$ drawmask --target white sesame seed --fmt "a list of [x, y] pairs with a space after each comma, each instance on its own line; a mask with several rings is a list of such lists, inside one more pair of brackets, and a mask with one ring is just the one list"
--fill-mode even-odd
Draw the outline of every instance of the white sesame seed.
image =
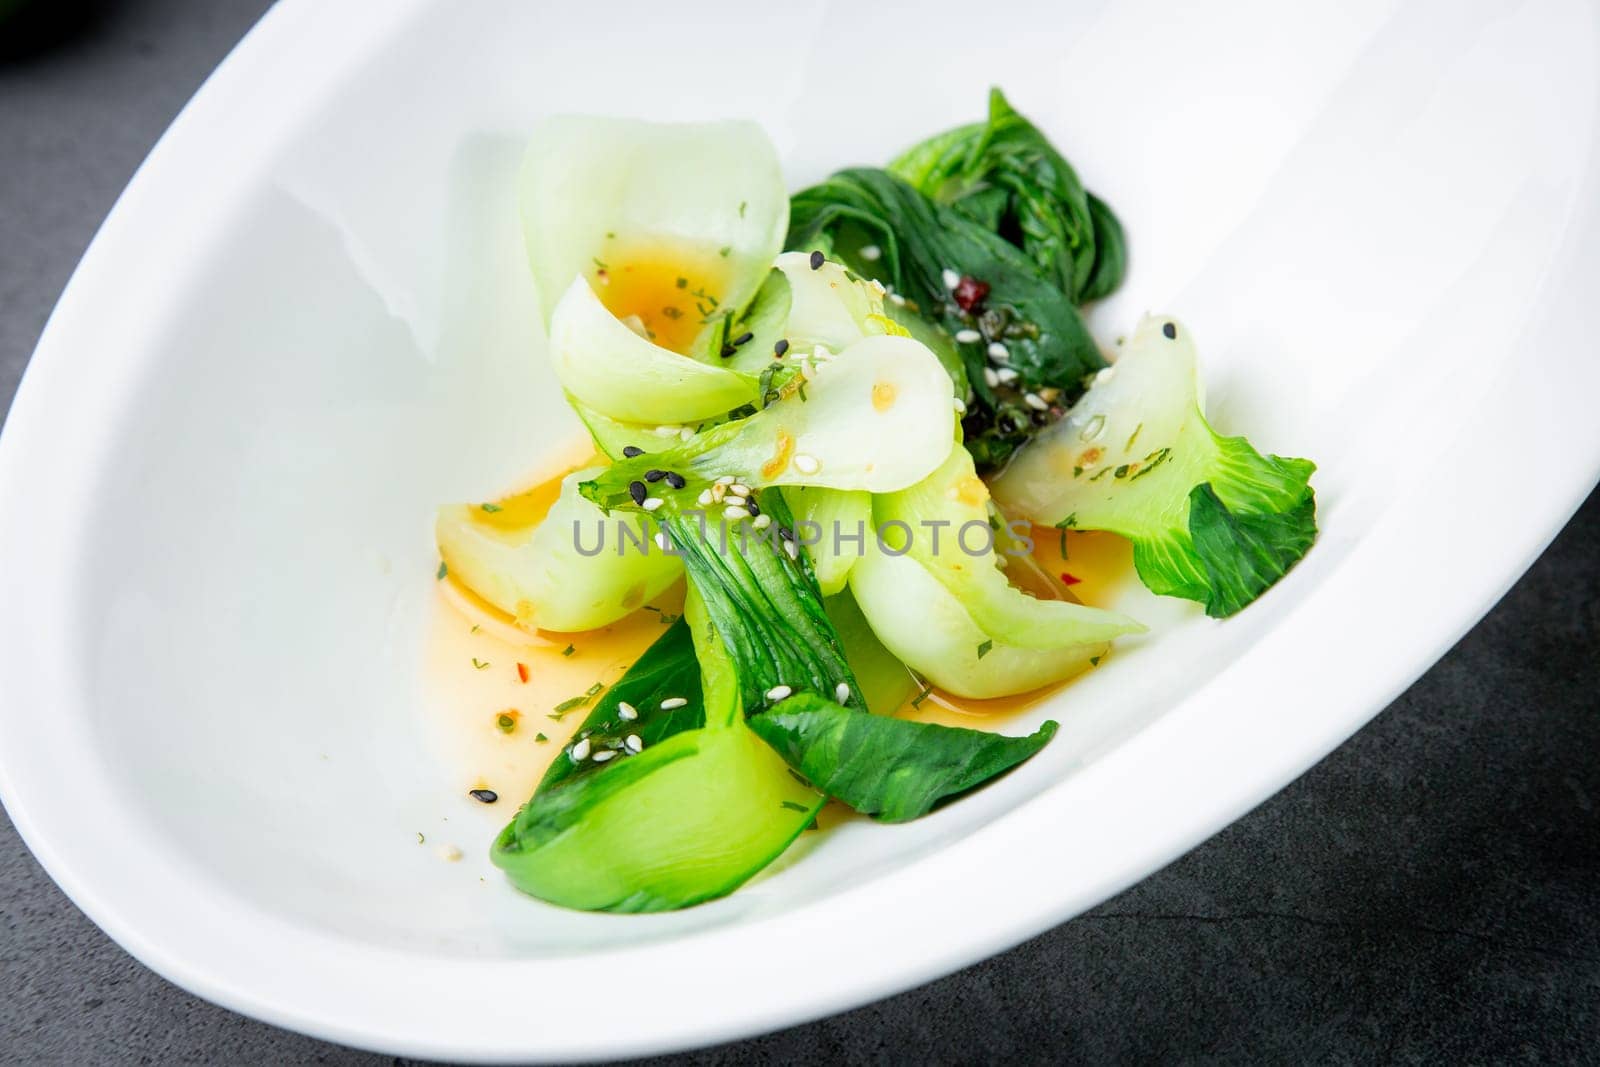
[[714, 484], [720, 486], [727, 486], [732, 484], [737, 480], [735, 475], [726, 475], [716, 479]]
[[1115, 370], [1113, 367], [1106, 367], [1099, 371], [1094, 377], [1093, 384], [1098, 385], [1111, 381], [1114, 376]]
[[942, 280], [946, 289], [954, 290], [960, 285], [960, 276], [956, 271], [947, 268], [942, 271]]
[[750, 511], [746, 508], [737, 504], [733, 504], [726, 507], [723, 514], [726, 519], [734, 521], [751, 517]]
[[839, 682], [836, 687], [835, 692], [836, 702], [842, 704], [846, 702], [850, 697], [851, 690], [848, 684], [844, 682]]
[[879, 296], [886, 295], [888, 291], [884, 285], [879, 281], [875, 279], [870, 279], [869, 284]]
[[711, 490], [713, 504], [721, 504], [727, 495], [727, 487], [724, 485], [714, 485]]
[[751, 495], [751, 488], [741, 483], [732, 483], [728, 488], [728, 492], [733, 495], [739, 497], [747, 497]]
[[625, 721], [633, 721], [637, 719], [639, 714], [636, 708], [628, 702], [623, 701], [618, 703], [618, 717]]
[[1017, 371], [1008, 367], [997, 369], [996, 375], [1000, 382], [1004, 384], [1012, 384], [1018, 380], [1019, 376]]
[[641, 738], [636, 734], [630, 734], [624, 739], [624, 744], [628, 751], [636, 754], [642, 751], [644, 745]]
[[785, 685], [777, 685], [767, 691], [765, 695], [767, 700], [775, 702], [780, 701], [790, 696], [793, 692], [792, 687]]
[[686, 706], [688, 702], [687, 698], [677, 697], [673, 697], [661, 701], [660, 706], [661, 710], [672, 710], [681, 707]]
[[771, 521], [770, 515], [763, 513], [756, 516], [752, 524], [753, 528], [757, 530], [764, 530], [770, 525]]
[[865, 245], [860, 250], [860, 254], [861, 258], [869, 262], [877, 261], [881, 256], [881, 249], [875, 245]]
[[648, 497], [642, 504], [643, 509], [647, 511], [652, 511], [656, 510], [662, 506], [664, 502], [662, 498]]
[[1079, 439], [1084, 442], [1090, 442], [1099, 437], [1104, 428], [1106, 420], [1104, 414], [1096, 414], [1088, 422], [1080, 432]]
[[670, 543], [667, 535], [665, 531], [658, 531], [654, 536], [653, 540], [658, 548], [664, 551], [668, 548]]
[[904, 307], [907, 302], [904, 296], [897, 293], [890, 293], [888, 298], [895, 306]]
[[981, 340], [982, 336], [977, 330], [971, 329], [963, 329], [956, 332], [954, 339], [959, 343], [975, 343]]
[[585, 737], [572, 746], [570, 755], [574, 762], [581, 762], [589, 757], [591, 749], [590, 741]]
[[967, 409], [965, 402], [960, 398], [952, 398], [954, 410], [958, 413], [965, 413]]
[[697, 498], [697, 502], [702, 506], [710, 505], [713, 501], [713, 495], [711, 489], [706, 489], [701, 492]]
[[452, 844], [439, 845], [437, 852], [438, 857], [447, 862], [456, 862], [462, 859], [463, 855], [462, 850], [458, 847]]
[[1007, 346], [1000, 342], [996, 341], [989, 344], [987, 351], [988, 356], [995, 361], [1004, 362], [1009, 360], [1010, 354]]
[[815, 474], [820, 470], [821, 464], [819, 460], [811, 455], [802, 453], [794, 455], [791, 462], [796, 469], [803, 474]]
[[984, 367], [984, 378], [987, 384], [990, 388], [994, 388], [998, 386], [999, 382], [998, 374], [995, 368], [989, 367]]
[[661, 425], [654, 428], [653, 433], [658, 436], [677, 436], [684, 427], [674, 424], [672, 425]]
[[613, 750], [602, 750], [594, 754], [593, 759], [593, 763], [604, 763], [614, 758], [618, 754]]
[[692, 440], [695, 435], [695, 430], [689, 427], [684, 427], [678, 434], [680, 440], [686, 442]]
[[797, 560], [799, 550], [797, 544], [793, 541], [784, 540], [783, 544], [786, 553], [792, 561]]
[[1027, 405], [1035, 410], [1042, 411], [1048, 410], [1049, 404], [1035, 393], [1030, 392], [1024, 394], [1024, 400]]

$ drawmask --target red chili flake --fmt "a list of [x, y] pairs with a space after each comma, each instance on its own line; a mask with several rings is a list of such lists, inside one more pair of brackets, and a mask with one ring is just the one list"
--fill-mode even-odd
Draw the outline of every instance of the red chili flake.
[[1060, 576], [1063, 583], [1067, 586], [1071, 586], [1080, 583], [1081, 579], [1063, 571]]
[[967, 313], [974, 313], [990, 292], [990, 285], [972, 277], [963, 275], [953, 292], [953, 298], [960, 308]]
[[530, 674], [528, 666], [525, 663], [519, 662], [515, 665], [520, 682], [525, 683], [529, 682]]

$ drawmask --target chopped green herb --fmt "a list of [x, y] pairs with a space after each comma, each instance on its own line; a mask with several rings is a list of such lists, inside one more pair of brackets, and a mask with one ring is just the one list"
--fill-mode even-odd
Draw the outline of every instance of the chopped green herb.
[[425, 843], [425, 835], [421, 832], [417, 832], [417, 839], [419, 845]]
[[477, 633], [481, 630], [481, 626], [479, 624], [475, 624], [470, 628], [469, 633], [473, 634]]
[[557, 713], [563, 714], [587, 703], [589, 697], [585, 695], [570, 698], [556, 705], [552, 710]]
[[921, 704], [931, 695], [931, 687], [924, 687], [916, 697], [912, 699], [911, 706], [915, 709], [920, 709]]
[[1096, 655], [1098, 656], [1091, 657], [1089, 661], [1092, 666], [1098, 666], [1102, 658], [1103, 657]]
[[787, 809], [803, 812], [808, 810], [807, 806], [788, 800], [783, 800], [780, 805]]
[[472, 663], [475, 669], [480, 670], [488, 668], [491, 664], [487, 661], [481, 661], [475, 657], [472, 658]]
[[1080, 477], [1083, 471], [1083, 467], [1075, 465], [1073, 469], [1073, 477], [1076, 478]]
[[981, 659], [991, 651], [993, 647], [993, 640], [986, 640], [977, 645], [977, 658]]
[[1137, 438], [1143, 427], [1142, 421], [1136, 427], [1128, 439], [1125, 446], [1125, 451], [1131, 451]]
[[1126, 464], [1122, 464], [1115, 468], [1114, 473], [1114, 477], [1117, 479], [1125, 478], [1128, 473], [1130, 465]]
[[731, 246], [723, 246], [719, 251], [719, 256], [724, 258], [728, 257], [731, 251]]
[[514, 733], [516, 726], [516, 716], [512, 714], [503, 712], [498, 715], [496, 721], [496, 726], [502, 733], [509, 734]]
[[500, 512], [503, 510], [501, 506], [493, 503], [484, 503], [480, 505], [482, 511], [493, 514]]
[[688, 279], [680, 276], [676, 280], [676, 287], [680, 289], [686, 289], [688, 285]]
[[442, 580], [448, 575], [448, 568], [446, 563], [441, 560], [436, 573], [436, 580]]
[[1076, 513], [1072, 513], [1055, 525], [1059, 528], [1064, 529], [1075, 527], [1077, 524], [1077, 518]]
[[602, 683], [596, 682], [587, 690], [585, 695], [588, 697], [592, 697], [603, 691], [604, 687]]
[[538, 743], [544, 743], [548, 741], [548, 737], [544, 733], [540, 732], [535, 735], [534, 741]]
[[607, 270], [609, 269], [606, 263], [595, 257], [593, 261], [596, 267], [601, 270]]
[[570, 644], [564, 648], [561, 653], [565, 657], [571, 657], [575, 652], [575, 645]]
[[748, 204], [747, 201], [741, 201], [738, 210], [740, 218], [744, 218]]

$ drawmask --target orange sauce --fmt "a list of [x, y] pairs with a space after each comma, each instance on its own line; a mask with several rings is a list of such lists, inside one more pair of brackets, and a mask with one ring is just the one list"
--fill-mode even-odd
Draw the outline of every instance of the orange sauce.
[[643, 242], [610, 240], [591, 270], [591, 282], [602, 303], [621, 321], [637, 320], [635, 327], [656, 344], [680, 354], [687, 354], [708, 325], [708, 320], [721, 310], [729, 279], [728, 260], [716, 249], [658, 241]]
[[[442, 710], [446, 741], [465, 788], [491, 788], [516, 804], [526, 798], [586, 714], [587, 704], [562, 713], [554, 709], [598, 684], [610, 688], [682, 610], [683, 588], [681, 583], [643, 609], [607, 627], [577, 634], [525, 629], [448, 577], [437, 583], [440, 604], [434, 620], [428, 675], [431, 703]], [[1008, 569], [1012, 582], [1034, 596], [1103, 605], [1133, 576], [1131, 545], [1113, 534], [1033, 527], [1033, 553], [1014, 559]], [[898, 717], [957, 726], [991, 728], [1050, 696], [1067, 682], [1024, 693], [988, 700], [953, 696], [935, 687], [914, 706], [909, 700], [895, 713]], [[499, 511], [476, 514], [474, 520], [504, 527], [518, 527], [542, 520], [559, 493], [561, 478], [586, 463], [574, 463], [528, 489], [497, 500]]]

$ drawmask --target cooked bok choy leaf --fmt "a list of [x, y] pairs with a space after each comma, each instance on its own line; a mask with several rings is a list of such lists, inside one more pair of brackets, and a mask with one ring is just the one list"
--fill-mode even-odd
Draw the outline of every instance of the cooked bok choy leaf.
[[1108, 650], [1107, 639], [1086, 643], [1070, 642], [1047, 648], [1024, 647], [999, 640], [978, 625], [961, 601], [930, 572], [910, 556], [895, 556], [870, 545], [867, 554], [851, 569], [850, 590], [876, 636], [894, 656], [929, 681], [957, 697], [984, 699], [1024, 692], [1064, 680], [1086, 670]]
[[810, 557], [819, 586], [824, 596], [831, 597], [843, 590], [851, 568], [863, 549], [866, 538], [873, 536], [872, 517], [872, 497], [870, 493], [794, 485], [783, 490], [784, 498], [793, 516], [797, 540]]
[[1107, 205], [1088, 194], [1071, 164], [1032, 123], [1015, 111], [998, 88], [990, 90], [988, 121], [952, 129], [918, 144], [891, 163], [887, 168], [939, 203], [950, 206], [990, 232], [1009, 236], [1070, 301], [1081, 303], [1107, 295], [1120, 284], [1126, 266], [1121, 226]]
[[[644, 327], [688, 338], [676, 351], [711, 358], [726, 314], [744, 307], [754, 295], [781, 247], [787, 220], [787, 193], [775, 151], [762, 128], [751, 122], [664, 124], [624, 119], [562, 116], [546, 120], [534, 131], [522, 168], [519, 191], [525, 245], [546, 322], [579, 276], [640, 306], [616, 309], [619, 319], [635, 313]], [[663, 314], [668, 306], [680, 312], [676, 317]]]
[[624, 422], [671, 424], [708, 420], [757, 399], [757, 378], [723, 364], [729, 328], [766, 281], [786, 228], [787, 200], [775, 154], [761, 129], [749, 123], [655, 124], [625, 120], [560, 117], [543, 123], [531, 142], [520, 181], [525, 242], [550, 335], [551, 361], [566, 391], [597, 412]]
[[1037, 599], [1013, 586], [1000, 566], [1006, 559], [997, 549], [996, 525], [1004, 525], [989, 509], [989, 490], [975, 472], [971, 456], [964, 449], [953, 449], [939, 469], [917, 484], [895, 493], [877, 495], [873, 501], [873, 514], [889, 552], [903, 552], [933, 575], [959, 602], [977, 625], [991, 638], [1008, 645], [1038, 649], [1100, 645], [1117, 636], [1145, 629], [1126, 616], [1072, 602]]
[[689, 501], [711, 480], [729, 475], [749, 487], [783, 485], [880, 492], [903, 488], [927, 476], [955, 446], [956, 418], [949, 396], [949, 378], [931, 352], [911, 338], [883, 335], [857, 341], [815, 371], [815, 378], [797, 377], [778, 399], [750, 417], [712, 427], [676, 448], [620, 462], [595, 480], [589, 497], [605, 507], [619, 506], [628, 498], [628, 486], [651, 469], [672, 470], [687, 479]]
[[[1048, 732], [1036, 738], [1032, 749], [1007, 762], [993, 758], [993, 735], [870, 715], [845, 649], [826, 608], [807, 557], [794, 546], [791, 517], [779, 491], [760, 491], [757, 512], [772, 519], [767, 536], [752, 531], [749, 518], [721, 527], [714, 539], [708, 525], [681, 513], [687, 502], [668, 498], [653, 512], [663, 521], [676, 551], [682, 554], [690, 586], [723, 644], [750, 727], [773, 743], [790, 766], [805, 775], [804, 765], [827, 770], [826, 793], [859, 810], [893, 819], [914, 818], [938, 799], [964, 791], [1020, 761], [1048, 740]], [[809, 719], [768, 728], [757, 726], [766, 711], [798, 692], [822, 696], [836, 709], [824, 730]], [[874, 761], [880, 758], [894, 761], [887, 775], [859, 775], [850, 761]], [[841, 739], [870, 742], [869, 747], [847, 754], [836, 749]], [[874, 720], [840, 731], [839, 715], [857, 715]], [[810, 753], [813, 743], [828, 751]], [[623, 508], [639, 507], [630, 500]]]
[[[519, 889], [552, 903], [585, 910], [640, 912], [681, 908], [729, 893], [775, 859], [814, 819], [824, 799], [792, 775], [785, 763], [744, 725], [724, 648], [692, 593], [683, 619], [676, 623], [600, 702], [529, 801], [497, 838], [491, 856]], [[663, 713], [659, 703], [674, 698], [688, 699], [686, 706]], [[640, 717], [632, 722], [618, 714], [625, 699]], [[703, 695], [689, 686], [704, 676]], [[629, 746], [630, 734], [644, 744]], [[615, 756], [596, 761], [602, 751]]]
[[601, 301], [587, 278], [574, 279], [555, 309], [550, 325], [549, 350], [553, 367], [564, 388], [584, 404], [613, 419], [626, 422], [657, 424], [690, 423], [712, 418], [757, 399], [757, 379], [728, 368], [700, 362], [658, 345], [619, 319]]
[[[1030, 394], [1068, 400], [1080, 390], [1082, 381], [1105, 363], [1073, 303], [1019, 248], [955, 209], [938, 205], [899, 177], [878, 169], [857, 168], [842, 171], [820, 184], [797, 193], [792, 202], [789, 248], [827, 250], [858, 271], [880, 280], [955, 339], [973, 394], [963, 423], [968, 448], [984, 469], [998, 464], [1049, 419], [1048, 411], [1036, 411], [1025, 399]], [[1003, 346], [1014, 380], [999, 381], [989, 354], [992, 346]], [[876, 248], [876, 259], [862, 256], [866, 247]]]
[[1047, 720], [1034, 734], [1016, 738], [980, 731], [884, 717], [851, 710], [811, 693], [793, 695], [750, 721], [752, 730], [817, 787], [859, 811], [889, 823], [920, 818], [940, 802], [969, 791], [1032, 757], [1056, 734], [1057, 723]]
[[[611, 519], [580, 493], [579, 486], [604, 468], [589, 468], [564, 477], [558, 497], [544, 514], [530, 519], [513, 500], [500, 505], [461, 504], [440, 508], [435, 523], [436, 540], [449, 574], [487, 603], [510, 615], [524, 628], [568, 632], [588, 630], [614, 623], [664, 591], [683, 574], [679, 561], [662, 554], [644, 555], [635, 549], [654, 535], [654, 525], [640, 516], [623, 525]], [[627, 550], [617, 542], [629, 538]]]
[[1307, 460], [1260, 454], [1243, 438], [1217, 435], [1204, 418], [1195, 349], [1189, 331], [1172, 319], [1145, 317], [1112, 369], [1104, 371], [1068, 416], [1025, 448], [992, 484], [995, 497], [1006, 509], [1042, 524], [1119, 533], [1133, 541], [1135, 565], [1143, 583], [1157, 593], [1199, 601], [1210, 616], [1223, 617], [1239, 611], [1279, 579], [1310, 547], [1316, 534], [1314, 493], [1308, 481], [1316, 466]]

